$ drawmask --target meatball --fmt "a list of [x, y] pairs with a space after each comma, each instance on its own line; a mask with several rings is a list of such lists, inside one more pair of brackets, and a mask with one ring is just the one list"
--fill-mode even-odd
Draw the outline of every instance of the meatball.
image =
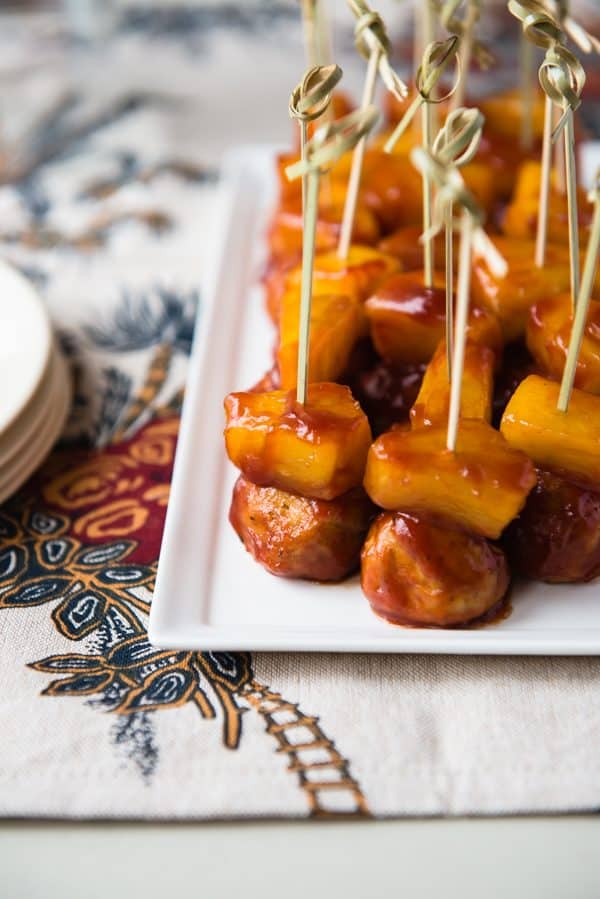
[[526, 577], [548, 582], [563, 583], [587, 582], [600, 575], [600, 492], [582, 484], [577, 484], [556, 474], [539, 470], [537, 485], [530, 494], [523, 510], [505, 532], [504, 542], [512, 566]]
[[331, 501], [312, 499], [293, 494], [271, 487], [256, 486], [240, 475], [234, 487], [229, 519], [250, 554], [272, 574], [284, 577], [309, 579], [320, 581], [339, 581], [354, 572], [359, 566], [361, 547], [375, 510], [362, 488], [357, 488]]
[[433, 627], [449, 627], [468, 623], [488, 613], [504, 598], [509, 585], [509, 570], [504, 553], [487, 539], [437, 524], [413, 515], [389, 512], [379, 515], [372, 525], [363, 548], [361, 561], [363, 590], [374, 612], [392, 623]]

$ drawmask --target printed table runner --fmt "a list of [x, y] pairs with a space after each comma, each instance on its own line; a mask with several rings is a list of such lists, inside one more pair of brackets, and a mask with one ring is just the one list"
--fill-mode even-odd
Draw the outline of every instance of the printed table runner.
[[[600, 660], [356, 656], [163, 652], [148, 645], [146, 630], [174, 455], [203, 256], [202, 236], [210, 227], [217, 150], [233, 133], [246, 135], [250, 123], [233, 125], [226, 111], [204, 103], [215, 89], [214, 72], [235, 60], [256, 89], [265, 77], [251, 71], [258, 51], [264, 71], [277, 73], [263, 89], [282, 99], [302, 66], [295, 10], [288, 4], [254, 7], [127, 14], [113, 37], [83, 50], [52, 21], [53, 43], [48, 43], [48, 22], [11, 19], [2, 32], [13, 48], [12, 66], [21, 74], [8, 103], [19, 140], [34, 148], [0, 191], [0, 234], [5, 256], [32, 278], [45, 298], [74, 375], [75, 403], [65, 438], [35, 478], [0, 511], [0, 815], [107, 818], [319, 817], [460, 814], [592, 810], [600, 804]], [[259, 134], [267, 121], [285, 118], [285, 108], [268, 105], [251, 124]], [[76, 95], [63, 56], [65, 44], [77, 57]], [[24, 119], [19, 97], [29, 97], [31, 121]], [[265, 28], [278, 36], [265, 42]]]

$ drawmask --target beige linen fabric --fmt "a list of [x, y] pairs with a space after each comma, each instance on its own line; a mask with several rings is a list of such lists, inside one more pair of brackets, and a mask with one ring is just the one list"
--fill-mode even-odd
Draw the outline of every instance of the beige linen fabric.
[[[204, 260], [204, 238], [212, 226], [213, 177], [224, 146], [237, 141], [288, 139], [287, 94], [303, 67], [295, 5], [280, 5], [256, 20], [251, 16], [233, 25], [217, 14], [170, 21], [170, 29], [156, 38], [152, 16], [128, 19], [117, 33], [71, 60], [79, 98], [65, 120], [57, 119], [64, 152], [40, 158], [25, 181], [0, 186], [0, 238], [4, 255], [34, 279], [44, 297], [76, 374], [76, 402], [66, 439], [98, 448], [56, 470], [56, 460], [24, 494], [0, 509], [0, 666], [0, 815], [102, 818], [172, 818], [443, 815], [592, 811], [600, 806], [600, 659], [437, 657], [158, 653], [145, 643], [144, 629], [159, 544], [151, 525], [164, 516], [165, 478], [172, 460], [178, 403], [185, 376], [192, 307]], [[26, 547], [24, 586], [37, 577], [65, 576], [69, 588], [77, 585], [103, 501], [97, 498], [81, 513], [59, 483], [75, 485], [84, 497], [107, 489], [111, 502], [143, 492], [152, 514], [114, 561], [92, 558], [100, 612], [81, 638], [76, 631], [90, 608], [71, 608], [66, 598], [24, 603], [1, 571], [7, 545]], [[31, 133], [66, 94], [64, 69], [47, 47], [48, 26], [13, 19], [10, 29], [0, 29], [0, 41], [10, 38], [18, 87], [6, 99], [20, 135]], [[49, 557], [51, 533], [70, 535], [59, 566]], [[356, 84], [363, 63], [343, 60], [350, 83]], [[52, 149], [45, 122], [36, 147]], [[113, 535], [102, 543], [103, 552], [122, 538]], [[122, 570], [139, 579], [128, 588]], [[119, 586], [107, 588], [107, 578], [120, 576]], [[27, 76], [33, 58], [39, 65]]]

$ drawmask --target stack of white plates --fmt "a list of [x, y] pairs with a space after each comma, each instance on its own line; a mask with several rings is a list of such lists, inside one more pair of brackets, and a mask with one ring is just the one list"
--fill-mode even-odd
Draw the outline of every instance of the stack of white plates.
[[10, 266], [0, 262], [0, 503], [16, 492], [42, 463], [56, 442], [64, 426], [71, 402], [71, 385], [66, 363], [56, 343], [44, 305], [29, 282]]

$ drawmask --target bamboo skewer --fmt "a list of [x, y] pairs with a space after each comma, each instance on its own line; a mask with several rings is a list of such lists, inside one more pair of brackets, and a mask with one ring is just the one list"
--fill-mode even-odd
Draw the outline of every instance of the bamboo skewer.
[[540, 81], [547, 96], [563, 110], [561, 118], [552, 135], [553, 142], [558, 139], [562, 130], [564, 130], [565, 169], [568, 211], [568, 225], [570, 260], [570, 285], [573, 307], [576, 303], [579, 290], [580, 272], [579, 249], [579, 230], [577, 200], [576, 169], [573, 113], [580, 105], [580, 97], [585, 81], [585, 73], [578, 59], [562, 45], [557, 44], [548, 50], [540, 71]]
[[[433, 258], [434, 246], [431, 234], [432, 218], [432, 183], [430, 178], [426, 173], [423, 177], [423, 226], [426, 236], [424, 240], [424, 283], [426, 288], [430, 289], [433, 285]], [[427, 102], [422, 105], [422, 145], [424, 149], [431, 150], [432, 144], [431, 125], [432, 127], [430, 106]]]
[[[300, 147], [301, 159], [304, 160], [308, 131], [308, 123], [317, 119], [326, 113], [330, 103], [332, 91], [339, 82], [342, 76], [342, 69], [336, 65], [316, 66], [308, 70], [301, 81], [292, 92], [289, 103], [289, 110], [290, 116], [298, 121], [300, 133]], [[302, 179], [302, 203], [304, 211], [307, 180], [306, 174]]]
[[[359, 189], [366, 146], [366, 138], [358, 143], [354, 151], [348, 183], [338, 246], [338, 256], [342, 259], [347, 258], [351, 241]], [[361, 104], [361, 109], [365, 109], [373, 103], [380, 54], [376, 48], [370, 56], [366, 73]]]
[[570, 285], [573, 307], [576, 305], [579, 292], [580, 280], [580, 266], [579, 233], [576, 169], [574, 123], [572, 109], [568, 108], [567, 113], [567, 119], [564, 130], [565, 166], [568, 213], [568, 225], [570, 260]]
[[307, 176], [303, 242], [302, 271], [297, 378], [297, 401], [302, 404], [306, 404], [309, 363], [311, 302], [318, 208], [319, 184], [321, 175], [345, 153], [353, 149], [362, 138], [372, 129], [378, 118], [378, 111], [372, 106], [365, 109], [360, 109], [333, 123], [324, 124], [305, 146], [305, 157], [284, 169], [288, 180]]
[[535, 257], [536, 267], [543, 268], [545, 264], [548, 224], [549, 205], [551, 185], [552, 159], [552, 144], [551, 140], [552, 122], [552, 101], [547, 95], [545, 99], [544, 124], [542, 147], [540, 182], [540, 195], [538, 216], [536, 232]]
[[532, 120], [533, 116], [534, 100], [533, 80], [534, 60], [532, 44], [526, 38], [522, 30], [519, 36], [519, 59], [520, 81], [520, 92], [522, 105], [521, 116], [520, 143], [521, 149], [528, 152], [532, 150], [534, 137]]
[[[562, 37], [559, 22], [536, 0], [509, 0], [508, 9], [521, 22], [522, 28], [521, 37], [523, 54], [526, 47], [530, 48], [534, 45], [546, 50], [546, 56], [539, 71], [539, 80], [544, 87], [543, 75], [544, 67], [549, 65], [554, 49]], [[541, 161], [540, 184], [540, 198], [536, 234], [534, 260], [537, 267], [542, 268], [545, 263], [552, 167], [552, 131], [553, 105], [551, 96], [546, 92]], [[525, 109], [521, 118], [525, 119]]]
[[[565, 146], [563, 141], [557, 141], [553, 143], [554, 149], [554, 189], [562, 196], [566, 195], [566, 175]], [[562, 111], [560, 107], [552, 105], [552, 132], [553, 134], [560, 121]]]
[[[466, 189], [464, 182], [455, 165], [449, 164], [422, 148], [414, 148], [410, 158], [421, 172], [426, 171], [437, 186], [436, 203], [437, 220], [434, 226], [435, 231], [440, 231], [444, 223], [444, 214], [449, 204], [461, 206], [459, 269], [452, 358], [450, 368], [450, 402], [447, 435], [447, 447], [452, 453], [456, 449], [462, 390], [462, 380], [470, 296], [471, 266], [471, 259], [475, 229], [481, 229], [482, 213], [470, 192]], [[480, 116], [479, 130], [481, 130], [482, 120], [481, 114], [476, 110], [458, 110], [462, 114], [474, 112]], [[453, 145], [448, 141], [448, 148]], [[464, 127], [463, 134], [468, 130]]]
[[318, 215], [318, 203], [320, 172], [316, 168], [307, 173], [306, 202], [304, 213], [303, 244], [302, 251], [302, 276], [300, 310], [298, 353], [297, 384], [297, 401], [302, 404], [306, 403], [307, 393], [309, 358], [310, 326], [312, 299], [312, 284], [314, 265], [316, 234]]
[[[431, 42], [426, 48], [416, 76], [417, 94], [397, 127], [384, 146], [385, 152], [392, 152], [397, 141], [404, 132], [420, 106], [422, 110], [422, 147], [428, 152], [432, 147], [432, 105], [444, 101], [455, 89], [456, 83], [448, 94], [439, 100], [432, 100], [432, 92], [450, 61], [456, 56], [458, 41], [457, 37], [452, 37], [443, 42]], [[422, 174], [423, 192], [424, 263], [424, 283], [427, 288], [433, 287], [434, 251], [432, 232], [432, 184], [429, 176], [425, 170]], [[457, 70], [457, 82], [459, 78], [459, 70]]]
[[454, 453], [456, 449], [462, 392], [462, 379], [466, 341], [466, 335], [469, 307], [470, 292], [473, 221], [471, 214], [466, 208], [461, 212], [460, 237], [460, 249], [456, 309], [456, 319], [451, 367], [453, 376], [450, 383], [450, 399], [447, 434], [447, 449]]
[[319, 10], [319, 0], [301, 0], [302, 15], [304, 36], [306, 63], [309, 68], [314, 68], [322, 63], [321, 49], [319, 38], [319, 26], [318, 22]]
[[594, 213], [580, 289], [577, 301], [569, 344], [557, 405], [558, 411], [567, 412], [576, 374], [578, 359], [585, 331], [590, 302], [600, 250], [600, 169], [597, 173], [595, 187], [590, 193], [590, 199], [594, 204]]
[[[467, 10], [465, 18], [460, 27], [460, 47], [459, 51], [461, 64], [461, 72], [456, 90], [451, 102], [451, 111], [463, 106], [465, 98], [466, 83], [474, 47], [474, 29], [480, 15], [480, 0], [467, 0]], [[448, 0], [442, 11], [442, 22], [449, 27], [453, 22], [456, 28], [455, 13], [464, 0]]]
[[[388, 57], [390, 46], [383, 20], [362, 0], [347, 0], [349, 6], [357, 18], [355, 29], [355, 42], [359, 53], [367, 58], [368, 62], [362, 94], [361, 109], [367, 109], [373, 101], [378, 73], [386, 87], [400, 99], [404, 99], [408, 92], [406, 86], [392, 69]], [[343, 214], [337, 251], [339, 259], [346, 259], [350, 248], [366, 143], [366, 136], [354, 149]]]
[[[459, 108], [449, 115], [444, 126], [439, 132], [433, 145], [433, 155], [444, 165], [451, 165], [458, 169], [473, 159], [481, 141], [484, 118], [479, 110]], [[452, 382], [452, 360], [454, 349], [454, 306], [453, 302], [454, 284], [453, 259], [454, 246], [453, 233], [453, 198], [447, 197], [444, 215], [445, 245], [445, 278], [446, 348], [448, 379]]]
[[[471, 57], [475, 57], [481, 69], [487, 69], [494, 61], [494, 56], [481, 42], [474, 37], [474, 26], [479, 16], [481, 0], [468, 0], [469, 6], [464, 23], [455, 15], [464, 0], [446, 0], [440, 11], [440, 19], [442, 24], [449, 32], [458, 36], [461, 41], [462, 49], [465, 53], [461, 53], [461, 58], [463, 77], [466, 81]], [[464, 93], [461, 98], [461, 89], [459, 85], [459, 97], [456, 102], [456, 107], [464, 100]]]
[[[384, 145], [384, 151], [388, 153], [393, 152], [394, 148], [409, 126], [421, 106], [426, 103], [439, 104], [448, 100], [456, 89], [460, 71], [457, 54], [459, 39], [454, 35], [445, 40], [433, 42], [426, 47], [416, 73], [417, 94], [408, 107], [404, 115]], [[457, 62], [457, 69], [455, 81], [452, 87], [443, 97], [433, 98], [432, 93], [446, 68], [454, 58]]]

